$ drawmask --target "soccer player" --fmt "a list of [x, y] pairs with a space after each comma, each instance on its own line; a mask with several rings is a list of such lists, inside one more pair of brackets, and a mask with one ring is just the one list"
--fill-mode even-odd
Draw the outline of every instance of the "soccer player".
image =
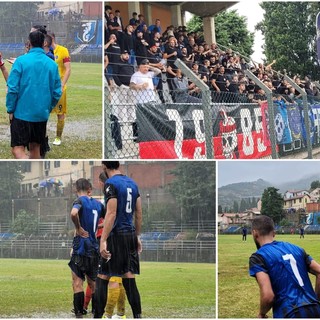
[[84, 296], [83, 283], [86, 278], [92, 292], [92, 299], [94, 302], [95, 281], [98, 273], [99, 257], [99, 248], [96, 233], [99, 218], [104, 214], [104, 207], [102, 203], [90, 197], [91, 185], [87, 179], [81, 178], [76, 181], [76, 187], [78, 198], [74, 201], [72, 210], [71, 211], [71, 218], [76, 230], [76, 235], [73, 241], [73, 250], [69, 266], [72, 272], [73, 292], [74, 292], [73, 301], [76, 318], [82, 318], [84, 313], [83, 307], [84, 303]]
[[9, 76], [8, 71], [6, 68], [5, 63], [2, 56], [2, 54], [0, 51], [0, 68], [3, 76], [6, 82], [7, 82], [8, 76]]
[[[252, 222], [252, 234], [258, 250], [249, 258], [249, 270], [250, 276], [256, 277], [260, 290], [260, 309], [257, 318], [267, 318], [268, 311], [273, 308], [273, 318], [320, 318], [320, 307], [319, 303], [320, 293], [320, 265], [300, 247], [286, 242], [279, 242], [274, 240], [275, 233], [273, 220], [270, 217], [262, 215], [255, 218]], [[309, 272], [316, 276], [315, 291], [313, 288], [308, 273]]]
[[[97, 279], [97, 287], [99, 299], [107, 294], [106, 287], [111, 276], [119, 276], [123, 278], [123, 285], [126, 291], [127, 297], [133, 313], [133, 318], [141, 318], [141, 305], [140, 296], [135, 279], [135, 274], [140, 274], [139, 258], [139, 254], [142, 250], [142, 246], [140, 238], [142, 219], [142, 207], [138, 187], [132, 179], [126, 176], [121, 174], [119, 161], [103, 161], [102, 166], [108, 178], [105, 184], [106, 212], [103, 231], [100, 243], [100, 252], [102, 257], [101, 266], [102, 273]], [[96, 308], [95, 318], [101, 318], [104, 311], [103, 298]]]
[[7, 111], [9, 115], [10, 124], [12, 153], [16, 159], [25, 159], [29, 157], [24, 150], [27, 145], [30, 151], [29, 155], [30, 159], [40, 159], [40, 146], [44, 141], [46, 134], [46, 126], [51, 111], [61, 96], [61, 84], [56, 64], [45, 55], [43, 48], [45, 35], [39, 31], [34, 31], [29, 34], [29, 39], [31, 48], [28, 53], [17, 58], [12, 67], [7, 83], [8, 88], [6, 100]]
[[[109, 281], [108, 290], [108, 299], [106, 307], [106, 317], [111, 318], [116, 305], [117, 305], [117, 318], [126, 318], [125, 313], [125, 291], [122, 284], [122, 278], [118, 277], [111, 277]], [[86, 289], [84, 303], [84, 314], [87, 314], [88, 305], [89, 305], [92, 295], [91, 287], [88, 285]], [[102, 234], [104, 217], [100, 217], [98, 224], [96, 235], [98, 244], [100, 244], [100, 239]], [[104, 185], [107, 178], [105, 172], [101, 172], [99, 176], [99, 184], [102, 190], [104, 190]], [[92, 305], [92, 312], [94, 315], [94, 305]]]
[[59, 73], [61, 80], [61, 84], [62, 94], [61, 98], [52, 112], [56, 113], [58, 118], [57, 123], [56, 137], [54, 141], [53, 140], [53, 145], [61, 145], [61, 139], [64, 127], [65, 121], [65, 117], [67, 110], [67, 100], [66, 96], [67, 82], [70, 76], [71, 72], [71, 59], [67, 48], [63, 46], [57, 44], [55, 38], [55, 34], [52, 32], [48, 32], [52, 39], [52, 47], [54, 50], [54, 54], [55, 60], [58, 65]]
[[246, 241], [247, 239], [247, 233], [248, 231], [246, 226], [243, 226], [242, 231], [242, 241]]
[[304, 231], [305, 231], [302, 225], [299, 230], [300, 235], [300, 239], [303, 238], [304, 238]]

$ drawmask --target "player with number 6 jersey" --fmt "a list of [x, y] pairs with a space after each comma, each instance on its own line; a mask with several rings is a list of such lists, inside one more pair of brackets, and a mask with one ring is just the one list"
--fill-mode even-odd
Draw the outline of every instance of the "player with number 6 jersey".
[[142, 250], [140, 237], [142, 221], [142, 210], [141, 199], [137, 184], [130, 178], [122, 174], [119, 168], [120, 164], [119, 161], [102, 161], [102, 167], [108, 178], [106, 181], [104, 190], [106, 211], [103, 230], [100, 242], [100, 252], [102, 257], [101, 268], [96, 282], [98, 300], [95, 310], [94, 318], [101, 318], [103, 314], [105, 305], [104, 301], [107, 301], [107, 293], [105, 289], [111, 276], [118, 276], [123, 278], [123, 284], [134, 318], [141, 318], [141, 304], [140, 295], [135, 280], [135, 275], [140, 273], [139, 258], [139, 254]]
[[[274, 241], [275, 234], [273, 221], [270, 217], [262, 215], [254, 219], [252, 223], [252, 234], [258, 250], [249, 258], [249, 275], [255, 277], [259, 285], [260, 291], [260, 310], [257, 318], [266, 318], [268, 311], [272, 308], [274, 318], [320, 318], [320, 305], [318, 300], [320, 297], [320, 265], [307, 254], [304, 249], [287, 242]], [[315, 291], [313, 288], [309, 276], [309, 272], [316, 276], [316, 280]]]

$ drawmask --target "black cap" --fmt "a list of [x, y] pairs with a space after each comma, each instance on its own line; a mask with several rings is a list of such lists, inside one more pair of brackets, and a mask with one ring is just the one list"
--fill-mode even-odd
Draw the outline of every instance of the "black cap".
[[127, 54], [128, 52], [128, 54], [130, 53], [126, 50], [124, 50], [120, 53], [123, 54]]
[[148, 65], [149, 64], [149, 60], [147, 59], [143, 59], [140, 63], [140, 65]]

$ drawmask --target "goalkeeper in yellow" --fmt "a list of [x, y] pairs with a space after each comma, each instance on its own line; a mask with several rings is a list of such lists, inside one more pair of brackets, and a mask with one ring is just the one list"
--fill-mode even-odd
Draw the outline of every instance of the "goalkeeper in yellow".
[[55, 39], [55, 35], [52, 31], [47, 33], [52, 37], [52, 47], [54, 51], [55, 62], [58, 64], [58, 69], [61, 81], [62, 96], [52, 112], [57, 114], [57, 122], [56, 137], [52, 145], [61, 145], [61, 139], [65, 121], [65, 116], [67, 112], [67, 106], [66, 91], [67, 87], [66, 85], [71, 73], [71, 59], [67, 48], [63, 46], [57, 44]]

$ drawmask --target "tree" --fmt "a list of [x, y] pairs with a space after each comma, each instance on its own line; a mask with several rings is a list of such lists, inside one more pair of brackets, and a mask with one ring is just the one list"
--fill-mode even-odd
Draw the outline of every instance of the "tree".
[[24, 210], [19, 210], [16, 217], [14, 221], [11, 225], [11, 232], [21, 234], [28, 236], [32, 234], [36, 234], [38, 231], [38, 218], [33, 215], [29, 213]]
[[318, 180], [314, 181], [312, 181], [310, 187], [311, 190], [313, 190], [320, 187], [320, 181]]
[[315, 79], [319, 79], [319, 66], [317, 62], [316, 49], [315, 40], [316, 42], [316, 28], [315, 26], [316, 16], [320, 9], [320, 2], [307, 2], [302, 1], [298, 2], [261, 2], [260, 5], [265, 11], [264, 19], [256, 25], [256, 29], [261, 31], [265, 38], [264, 53], [268, 61], [277, 60], [273, 68], [280, 71], [286, 69], [291, 76], [298, 74], [302, 76], [309, 74]]
[[26, 40], [31, 27], [31, 23], [37, 19], [37, 15], [38, 5], [42, 2], [0, 2], [0, 17], [1, 25], [0, 34], [2, 42], [23, 42]]
[[257, 205], [257, 201], [255, 197], [252, 197], [251, 202], [251, 208], [255, 208]]
[[239, 213], [239, 205], [238, 201], [234, 200], [233, 208], [233, 212], [235, 213]]
[[199, 218], [203, 220], [211, 220], [215, 219], [215, 198], [216, 200], [215, 191], [215, 178], [216, 174], [215, 169], [215, 162], [209, 162], [195, 161], [193, 162], [179, 162], [174, 170], [170, 172], [176, 177], [168, 186], [170, 191], [175, 198], [179, 206], [183, 208], [184, 216], [184, 220], [196, 220]]
[[240, 204], [240, 212], [244, 212], [247, 208], [248, 207], [247, 204], [246, 199], [242, 198]]
[[0, 209], [1, 207], [0, 214], [0, 222], [8, 222], [11, 218], [10, 214], [11, 210], [12, 199], [17, 198], [19, 194], [20, 190], [20, 184], [22, 180], [23, 176], [21, 172], [21, 163], [19, 162], [7, 161], [0, 162]]
[[261, 201], [262, 201], [261, 212], [261, 214], [266, 215], [270, 217], [274, 220], [275, 223], [279, 223], [281, 221], [283, 213], [283, 209], [284, 201], [282, 196], [275, 187], [270, 187], [266, 189], [265, 189], [263, 193]]
[[[236, 51], [243, 55], [247, 56], [251, 56], [253, 52], [252, 48], [254, 43], [254, 33], [248, 31], [247, 26], [247, 21], [246, 17], [238, 15], [236, 10], [224, 11], [215, 16], [215, 22], [216, 40], [219, 45], [229, 48], [233, 49], [233, 51]], [[195, 15], [187, 24], [188, 31], [193, 31], [199, 33], [201, 36], [203, 33], [203, 19]]]

